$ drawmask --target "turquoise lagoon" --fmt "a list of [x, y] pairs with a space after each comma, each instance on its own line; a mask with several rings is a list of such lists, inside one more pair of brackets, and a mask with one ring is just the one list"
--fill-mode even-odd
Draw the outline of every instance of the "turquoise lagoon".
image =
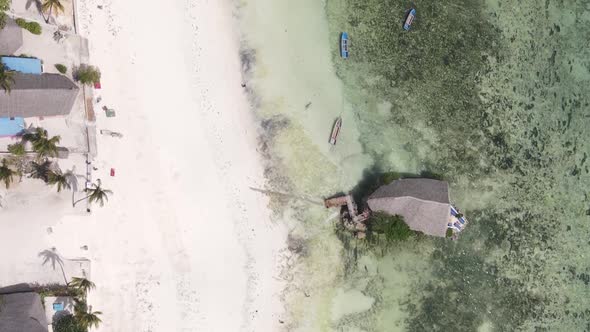
[[[285, 296], [290, 315], [285, 327], [296, 331], [590, 331], [590, 176], [589, 172], [590, 136], [590, 1], [424, 0], [415, 4], [418, 13], [411, 32], [401, 30], [404, 14], [413, 4], [407, 1], [363, 0], [243, 0], [235, 6], [243, 35], [242, 57], [247, 88], [260, 123], [260, 151], [265, 155], [268, 190], [292, 195], [270, 195], [276, 221], [287, 223], [291, 229], [290, 248], [299, 259], [284, 274], [289, 283]], [[359, 181], [383, 171], [440, 173], [450, 182], [453, 201], [464, 210], [472, 223], [457, 242], [425, 237], [397, 244], [386, 250], [369, 250], [363, 242], [337, 235], [334, 229], [334, 213], [317, 204], [323, 197], [352, 189]], [[351, 57], [344, 61], [337, 56], [339, 32], [349, 32]], [[332, 123], [336, 117], [343, 116], [343, 130], [337, 146], [330, 147], [328, 138]]]

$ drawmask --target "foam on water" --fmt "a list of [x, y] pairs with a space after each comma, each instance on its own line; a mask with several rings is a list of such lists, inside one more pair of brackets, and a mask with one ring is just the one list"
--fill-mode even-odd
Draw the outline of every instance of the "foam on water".
[[[296, 331], [452, 331], [532, 330], [575, 331], [589, 329], [590, 264], [587, 258], [590, 233], [589, 133], [590, 63], [586, 40], [590, 33], [589, 1], [525, 1], [489, 0], [484, 3], [467, 0], [427, 1], [416, 4], [418, 13], [411, 32], [403, 32], [400, 26], [409, 3], [378, 0], [302, 1], [247, 0], [240, 5], [241, 25], [244, 32], [244, 54], [254, 62], [247, 75], [261, 124], [261, 151], [266, 157], [270, 189], [317, 199], [350, 189], [373, 170], [418, 173], [426, 171], [442, 174], [450, 182], [452, 199], [464, 210], [472, 223], [457, 242], [422, 237], [381, 250], [370, 249], [362, 242], [334, 232], [333, 224], [324, 222], [333, 214], [321, 206], [283, 196], [271, 199], [276, 216], [292, 225], [298, 260], [286, 275], [291, 281], [285, 299], [293, 316], [288, 325]], [[345, 62], [338, 57], [338, 37], [341, 30], [349, 32], [351, 56]], [[341, 113], [344, 119], [341, 137], [335, 148], [326, 143], [334, 120]]]

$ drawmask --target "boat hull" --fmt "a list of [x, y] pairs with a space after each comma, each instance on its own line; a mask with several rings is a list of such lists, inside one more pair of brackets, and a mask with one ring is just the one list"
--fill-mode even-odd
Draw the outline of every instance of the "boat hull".
[[411, 28], [411, 26], [416, 15], [416, 11], [413, 7], [408, 14], [404, 23], [404, 27], [403, 25], [404, 30], [409, 31]]
[[348, 34], [345, 32], [344, 31], [341, 35], [340, 42], [340, 49], [341, 57], [345, 59], [348, 58], [349, 54], [348, 43]]
[[330, 137], [330, 141], [329, 139], [330, 144], [335, 145], [337, 141], [340, 131], [342, 123], [342, 118], [340, 117], [335, 121]]

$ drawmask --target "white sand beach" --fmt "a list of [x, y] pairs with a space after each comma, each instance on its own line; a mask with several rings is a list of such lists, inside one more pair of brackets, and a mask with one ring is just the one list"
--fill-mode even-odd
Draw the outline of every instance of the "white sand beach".
[[[94, 91], [103, 101], [93, 107], [97, 113], [96, 128], [122, 132], [122, 139], [98, 135], [98, 156], [93, 162], [93, 179], [101, 179], [104, 187], [114, 192], [105, 207], [94, 206], [90, 215], [77, 211], [68, 211], [69, 193], [56, 194], [51, 190], [32, 198], [14, 194], [5, 196], [2, 215], [21, 219], [13, 234], [30, 234], [26, 241], [10, 240], [1, 247], [19, 246], [18, 254], [8, 267], [12, 271], [22, 269], [23, 260], [42, 263], [36, 253], [52, 247], [64, 258], [86, 257], [91, 260], [90, 278], [98, 287], [89, 294], [89, 304], [103, 312], [100, 331], [277, 331], [284, 313], [280, 299], [283, 285], [280, 279], [281, 253], [286, 243], [286, 229], [270, 222], [266, 198], [248, 187], [264, 187], [263, 170], [257, 153], [256, 126], [241, 81], [238, 38], [230, 1], [171, 1], [156, 7], [143, 1], [78, 0], [76, 7], [79, 33], [89, 39], [90, 63], [99, 67], [102, 73], [102, 89]], [[27, 281], [36, 271], [11, 275], [3, 272], [0, 283]], [[116, 117], [107, 118], [100, 108], [105, 105], [116, 110]], [[26, 179], [15, 191], [28, 187]], [[117, 170], [114, 177], [109, 176], [110, 168]]]

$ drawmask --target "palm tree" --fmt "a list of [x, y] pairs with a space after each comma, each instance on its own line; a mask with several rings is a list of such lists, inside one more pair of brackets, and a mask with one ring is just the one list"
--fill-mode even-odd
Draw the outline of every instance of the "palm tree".
[[49, 23], [49, 19], [51, 15], [52, 11], [54, 7], [56, 8], [55, 12], [56, 16], [60, 13], [59, 12], [63, 13], [64, 11], [64, 7], [61, 3], [60, 0], [45, 0], [42, 4], [42, 11], [44, 12], [48, 12], [48, 15], [46, 19], [45, 18], [46, 23]]
[[86, 329], [93, 327], [98, 327], [102, 321], [98, 316], [103, 313], [99, 311], [94, 311], [89, 310], [87, 303], [84, 299], [75, 299], [74, 310], [74, 316], [76, 320], [80, 326]]
[[31, 164], [32, 166], [32, 170], [29, 176], [29, 177], [39, 179], [41, 179], [46, 182], [49, 182], [49, 178], [51, 173], [52, 173], [51, 166], [52, 166], [52, 162], [48, 160], [43, 161], [45, 162], [39, 163], [35, 161], [34, 160]]
[[37, 158], [40, 159], [50, 157], [58, 157], [58, 149], [57, 145], [61, 140], [60, 136], [54, 136], [49, 138], [47, 130], [40, 127], [36, 127], [34, 131], [27, 130], [22, 136], [22, 140], [31, 143], [34, 151], [37, 153]]
[[0, 168], [0, 181], [3, 181], [7, 189], [13, 181], [13, 179], [14, 171], [7, 166], [7, 164], [6, 159], [3, 159]]
[[89, 193], [87, 196], [72, 203], [74, 207], [78, 202], [83, 200], [88, 199], [90, 203], [98, 202], [101, 207], [104, 206], [105, 201], [108, 201], [108, 195], [112, 195], [112, 191], [101, 187], [101, 183], [100, 179], [97, 179], [97, 184], [92, 184], [92, 188], [85, 189], [86, 192]]
[[96, 287], [94, 283], [91, 281], [85, 278], [72, 277], [72, 279], [70, 283], [69, 282], [69, 286], [73, 287], [83, 292], [84, 296], [86, 296], [88, 292]]
[[50, 170], [47, 177], [48, 179], [47, 183], [51, 185], [57, 185], [57, 191], [60, 192], [63, 188], [71, 189], [71, 187], [69, 181], [68, 182], [69, 174], [67, 173], [65, 174], [61, 172], [61, 170], [52, 171]]
[[112, 190], [102, 189], [100, 180], [96, 180], [98, 184], [94, 184], [93, 183], [92, 188], [86, 190], [90, 193], [88, 197], [90, 203], [97, 202], [99, 203], [101, 207], [104, 206], [104, 202], [109, 200], [108, 199], [108, 195], [112, 194]]
[[9, 163], [13, 165], [16, 169], [16, 173], [19, 177], [19, 181], [22, 181], [22, 177], [24, 173], [26, 166], [26, 153], [24, 144], [21, 142], [17, 143], [8, 145], [8, 151], [13, 155], [9, 157]]
[[11, 88], [14, 83], [14, 71], [10, 70], [2, 63], [0, 63], [0, 85], [5, 91], [8, 95], [11, 91]]

